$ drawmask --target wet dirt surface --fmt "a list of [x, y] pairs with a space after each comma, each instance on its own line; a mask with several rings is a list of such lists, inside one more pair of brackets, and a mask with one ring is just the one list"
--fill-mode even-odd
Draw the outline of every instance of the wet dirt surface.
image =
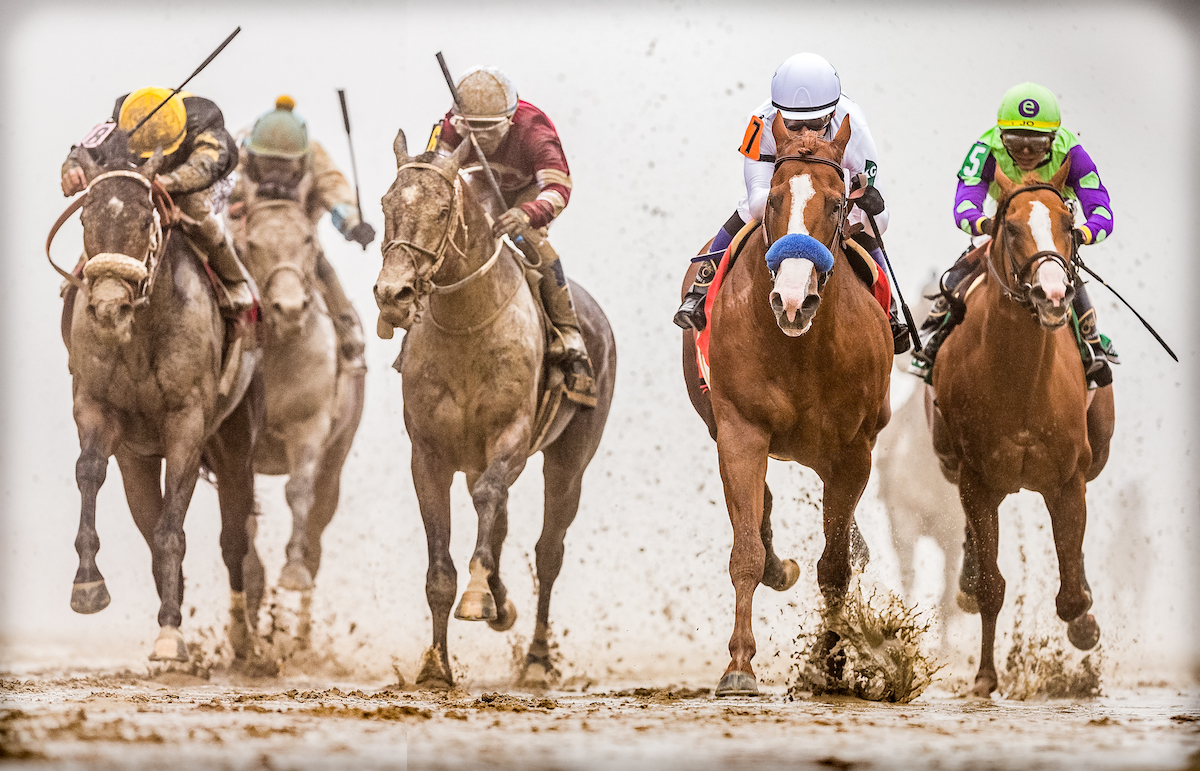
[[444, 693], [346, 684], [317, 687], [276, 680], [243, 681], [217, 676], [210, 680], [169, 673], [152, 680], [136, 675], [45, 676], [0, 681], [0, 765], [59, 769], [148, 768], [297, 769], [620, 768], [985, 769], [1200, 769], [1200, 712], [1198, 694], [1163, 688], [1146, 688], [1087, 700], [991, 701], [961, 698], [933, 689], [908, 705], [877, 704], [851, 699], [789, 700], [781, 686], [756, 699], [713, 699], [707, 689], [629, 688], [587, 693], [556, 691], [540, 694], [470, 689]]

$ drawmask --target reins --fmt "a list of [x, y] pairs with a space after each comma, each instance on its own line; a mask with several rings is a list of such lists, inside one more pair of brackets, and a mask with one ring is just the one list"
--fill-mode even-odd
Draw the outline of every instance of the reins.
[[[1022, 266], [1018, 266], [1006, 244], [1002, 249], [1007, 276], [1001, 276], [991, 258], [987, 258], [989, 274], [994, 277], [1003, 295], [1021, 307], [1036, 313], [1036, 309], [1030, 297], [1033, 286], [1032, 281], [1023, 281], [1021, 276], [1031, 271], [1035, 272], [1046, 261], [1056, 261], [1063, 269], [1072, 286], [1077, 280], [1077, 273], [1073, 264], [1075, 254], [1070, 260], [1055, 250], [1044, 250], [1034, 253]], [[1013, 199], [1022, 193], [1043, 190], [1050, 190], [1061, 200], [1065, 200], [1058, 189], [1048, 183], [1038, 183], [1018, 188], [1000, 204], [994, 218], [994, 241], [999, 245], [1002, 229], [1008, 209]], [[1014, 289], [1006, 279], [1009, 275], [1018, 286]], [[1076, 248], [1072, 238], [1072, 252]]]

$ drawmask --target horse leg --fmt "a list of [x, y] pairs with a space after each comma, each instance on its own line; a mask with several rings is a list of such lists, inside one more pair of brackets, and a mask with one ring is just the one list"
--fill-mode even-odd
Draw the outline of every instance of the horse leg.
[[228, 416], [208, 445], [206, 455], [218, 480], [217, 489], [222, 526], [220, 536], [222, 558], [228, 573], [230, 585], [230, 619], [228, 635], [235, 659], [244, 659], [255, 654], [256, 615], [252, 618], [248, 612], [244, 568], [250, 551], [251, 535], [248, 526], [254, 516], [253, 434], [250, 399], [245, 400]]
[[762, 583], [777, 591], [784, 591], [792, 587], [797, 581], [799, 574], [799, 568], [797, 562], [792, 559], [780, 560], [773, 549], [773, 534], [771, 524], [771, 517], [773, 506], [773, 497], [769, 487], [764, 482], [764, 498], [762, 522], [760, 529], [760, 533], [766, 554], [763, 574]]
[[1058, 497], [1043, 496], [1050, 514], [1060, 573], [1060, 589], [1056, 599], [1057, 612], [1060, 618], [1068, 623], [1068, 639], [1079, 650], [1089, 650], [1099, 642], [1100, 629], [1093, 615], [1088, 612], [1092, 604], [1092, 596], [1084, 575], [1082, 546], [1086, 522], [1085, 484], [1082, 473], [1078, 473], [1059, 492]]
[[959, 490], [969, 532], [969, 545], [974, 551], [977, 569], [976, 598], [981, 618], [981, 646], [980, 663], [972, 693], [985, 698], [998, 687], [998, 679], [994, 662], [996, 619], [1003, 603], [1006, 583], [997, 565], [998, 541], [998, 507], [1006, 495], [988, 487], [977, 472], [966, 463], [960, 467]]
[[[823, 527], [826, 544], [817, 566], [818, 585], [830, 610], [840, 608], [852, 574], [852, 551], [866, 548], [860, 532], [855, 539], [857, 528], [854, 518], [855, 509], [869, 478], [871, 459], [868, 441], [864, 439], [855, 445], [847, 448], [832, 466], [824, 485], [823, 506]], [[860, 545], [851, 548], [855, 540], [861, 541]]]
[[978, 559], [969, 523], [964, 527], [964, 540], [962, 544], [962, 552], [961, 567], [958, 582], [958, 591], [956, 597], [956, 603], [963, 612], [970, 614], [976, 614], [980, 612], [977, 597], [979, 576]]
[[117, 444], [120, 429], [118, 424], [106, 416], [101, 408], [79, 397], [73, 413], [79, 430], [81, 452], [76, 465], [76, 479], [81, 497], [80, 523], [75, 543], [79, 564], [73, 583], [70, 606], [76, 613], [89, 614], [99, 612], [109, 605], [111, 600], [103, 577], [97, 566], [96, 555], [101, 545], [95, 525], [97, 495], [106, 478], [108, 459]]
[[1087, 438], [1092, 451], [1092, 462], [1085, 476], [1085, 481], [1090, 482], [1100, 474], [1107, 462], [1110, 450], [1110, 443], [1115, 427], [1115, 408], [1111, 384], [1097, 389], [1087, 412]]
[[415, 682], [419, 687], [441, 689], [452, 688], [454, 681], [449, 662], [447, 645], [448, 619], [456, 595], [457, 575], [449, 550], [451, 529], [450, 506], [450, 489], [453, 477], [453, 467], [435, 454], [435, 450], [425, 443], [414, 440], [411, 465], [415, 489], [427, 538], [428, 564], [426, 584], [426, 596], [432, 619], [432, 646], [425, 653], [421, 670]]
[[[495, 621], [496, 628], [502, 628], [515, 614], [499, 576], [499, 551], [494, 545], [502, 541], [507, 531], [507, 503], [509, 486], [517, 479], [525, 464], [525, 454], [517, 449], [526, 445], [529, 425], [524, 421], [518, 421], [504, 431], [489, 453], [492, 457], [485, 470], [471, 486], [472, 500], [478, 516], [477, 542], [469, 564], [470, 579], [455, 611], [455, 617], [462, 620], [478, 620]], [[504, 615], [497, 611], [498, 600]]]
[[188, 661], [189, 657], [180, 629], [182, 618], [183, 582], [182, 563], [186, 550], [186, 538], [183, 525], [187, 510], [197, 481], [202, 449], [200, 438], [204, 433], [204, 415], [197, 406], [167, 416], [163, 423], [167, 428], [165, 459], [165, 478], [162, 513], [154, 529], [151, 540], [152, 568], [160, 599], [158, 618], [160, 632], [149, 659], [156, 661]]
[[301, 592], [311, 591], [313, 587], [313, 577], [307, 565], [308, 521], [315, 499], [315, 483], [324, 443], [328, 435], [330, 422], [328, 413], [323, 413], [316, 418], [289, 427], [286, 445], [290, 472], [288, 481], [285, 486], [285, 494], [293, 519], [293, 527], [285, 550], [286, 562], [279, 579], [279, 586], [287, 590]]
[[770, 436], [768, 431], [749, 423], [730, 409], [719, 417], [720, 428], [718, 446], [719, 463], [726, 501], [734, 536], [729, 565], [730, 576], [735, 590], [735, 613], [734, 628], [729, 644], [731, 660], [715, 691], [716, 696], [758, 695], [758, 689], [751, 661], [757, 650], [752, 628], [752, 608], [754, 591], [764, 576], [766, 552], [761, 533], [762, 529], [765, 478]]
[[936, 402], [936, 396], [932, 386], [926, 385], [924, 393], [924, 405], [927, 422], [930, 431], [933, 449], [938, 460], [940, 469], [944, 477], [952, 484], [958, 484], [959, 470], [961, 463], [958, 452], [945, 421]]

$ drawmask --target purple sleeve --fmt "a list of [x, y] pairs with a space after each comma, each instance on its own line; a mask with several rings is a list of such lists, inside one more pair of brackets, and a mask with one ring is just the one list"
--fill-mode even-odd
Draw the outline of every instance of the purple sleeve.
[[1113, 232], [1113, 216], [1108, 192], [1101, 181], [1096, 166], [1082, 146], [1077, 144], [1069, 151], [1067, 158], [1070, 163], [1067, 185], [1074, 190], [1086, 217], [1086, 221], [1082, 227], [1087, 244], [1099, 243]]
[[988, 193], [989, 185], [994, 176], [995, 161], [989, 154], [979, 178], [963, 178], [960, 174], [954, 205], [954, 219], [957, 227], [972, 236], [980, 235], [979, 223], [983, 216], [983, 206]]

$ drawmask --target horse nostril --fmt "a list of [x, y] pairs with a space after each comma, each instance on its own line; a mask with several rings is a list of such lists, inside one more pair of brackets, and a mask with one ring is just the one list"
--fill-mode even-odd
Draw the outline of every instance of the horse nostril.
[[396, 301], [401, 304], [406, 305], [415, 302], [417, 296], [415, 290], [410, 287], [404, 287], [396, 294]]
[[271, 306], [272, 312], [276, 314], [283, 314], [283, 308], [282, 304], [278, 301], [272, 301]]

